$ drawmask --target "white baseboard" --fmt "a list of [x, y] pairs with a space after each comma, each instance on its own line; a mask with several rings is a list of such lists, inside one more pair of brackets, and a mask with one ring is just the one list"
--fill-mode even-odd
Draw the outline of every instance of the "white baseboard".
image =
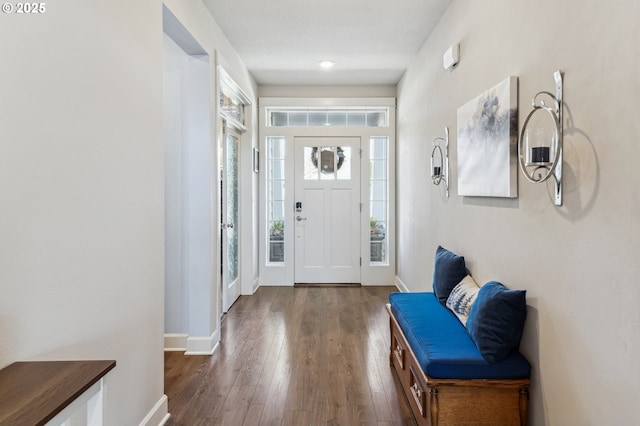
[[164, 351], [183, 351], [183, 352], [187, 350], [187, 344], [188, 334], [164, 334]]
[[294, 283], [285, 283], [281, 281], [275, 281], [277, 282], [264, 283], [260, 284], [260, 286], [271, 287], [293, 287], [294, 285]]
[[185, 355], [212, 355], [218, 345], [219, 339], [219, 332], [214, 332], [210, 337], [195, 337], [184, 334], [164, 334], [164, 351], [178, 351], [185, 352]]
[[215, 350], [218, 346], [220, 336], [219, 331], [215, 331], [211, 336], [207, 337], [193, 337], [191, 336], [187, 338], [185, 355], [212, 355]]
[[168, 399], [166, 395], [163, 395], [160, 399], [142, 421], [138, 426], [161, 426], [165, 425], [171, 415], [168, 412]]
[[[364, 280], [361, 284], [361, 286], [366, 287], [385, 287], [390, 286], [390, 284], [387, 280], [387, 282], [364, 282]], [[391, 284], [394, 285], [396, 284]]]
[[408, 288], [398, 276], [396, 276], [395, 278], [396, 284], [395, 282], [397, 288], [402, 292], [409, 292], [409, 290]]

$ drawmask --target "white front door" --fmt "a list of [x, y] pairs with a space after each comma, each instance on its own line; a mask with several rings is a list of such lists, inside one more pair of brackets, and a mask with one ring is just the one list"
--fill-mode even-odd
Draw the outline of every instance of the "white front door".
[[226, 313], [240, 295], [239, 286], [239, 228], [238, 213], [239, 209], [238, 200], [238, 150], [239, 134], [227, 126], [224, 120], [222, 125], [223, 133], [221, 140], [221, 212], [221, 261], [222, 277], [221, 281], [222, 291], [222, 311]]
[[361, 154], [359, 137], [295, 137], [295, 203], [294, 207], [295, 239], [295, 283], [360, 283], [360, 235], [361, 213], [360, 179]]

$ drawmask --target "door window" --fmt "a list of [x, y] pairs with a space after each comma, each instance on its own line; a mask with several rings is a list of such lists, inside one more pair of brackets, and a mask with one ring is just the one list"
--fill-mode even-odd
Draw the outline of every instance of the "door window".
[[352, 152], [352, 147], [330, 146], [322, 146], [310, 147], [308, 146], [304, 148], [304, 180], [351, 180]]
[[228, 133], [226, 139], [226, 166], [224, 170], [226, 171], [226, 192], [226, 209], [227, 249], [227, 278], [229, 283], [233, 282], [238, 276], [238, 172], [238, 136]]

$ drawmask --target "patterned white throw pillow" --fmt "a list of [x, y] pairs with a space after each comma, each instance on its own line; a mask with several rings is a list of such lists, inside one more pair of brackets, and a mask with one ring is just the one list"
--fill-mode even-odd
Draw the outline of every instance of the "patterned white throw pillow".
[[475, 281], [469, 274], [463, 280], [454, 287], [449, 296], [445, 305], [455, 314], [465, 327], [470, 310], [476, 298], [480, 288]]

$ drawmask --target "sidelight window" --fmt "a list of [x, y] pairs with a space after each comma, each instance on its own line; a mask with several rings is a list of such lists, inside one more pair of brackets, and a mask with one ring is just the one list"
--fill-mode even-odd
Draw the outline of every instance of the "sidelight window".
[[285, 210], [285, 137], [267, 137], [267, 150], [268, 154], [267, 165], [267, 201], [268, 247], [267, 249], [269, 262], [284, 262]]
[[370, 174], [369, 181], [370, 192], [369, 196], [370, 210], [370, 262], [387, 264], [388, 240], [387, 231], [388, 225], [388, 137], [372, 137], [370, 140]]

